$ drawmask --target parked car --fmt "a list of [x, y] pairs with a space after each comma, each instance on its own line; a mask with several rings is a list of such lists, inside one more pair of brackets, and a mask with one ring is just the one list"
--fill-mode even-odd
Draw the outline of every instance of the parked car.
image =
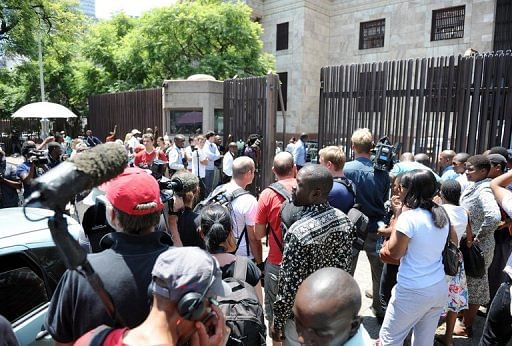
[[[44, 323], [50, 300], [57, 285], [66, 268], [52, 239], [47, 223], [47, 217], [52, 216], [54, 211], [36, 208], [26, 208], [28, 218], [40, 220], [34, 222], [27, 220], [23, 213], [23, 207], [0, 209], [0, 314], [10, 321], [20, 345], [52, 345], [53, 341], [44, 329]], [[76, 240], [82, 228], [78, 222], [70, 217], [66, 216], [69, 231]]]

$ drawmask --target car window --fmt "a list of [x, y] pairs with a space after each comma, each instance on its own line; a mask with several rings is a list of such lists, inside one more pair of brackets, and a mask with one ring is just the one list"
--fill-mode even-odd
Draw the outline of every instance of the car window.
[[60, 256], [59, 251], [54, 247], [42, 247], [38, 248], [32, 248], [30, 251], [37, 257], [38, 263], [42, 266], [46, 273], [49, 280], [48, 284], [50, 291], [49, 293], [52, 294], [56, 287], [60, 279], [64, 273], [66, 269], [63, 261]]
[[[0, 313], [8, 319], [11, 323], [38, 307], [48, 302], [48, 298], [43, 280], [30, 268], [24, 266], [0, 272]], [[3, 256], [0, 261], [4, 260]]]

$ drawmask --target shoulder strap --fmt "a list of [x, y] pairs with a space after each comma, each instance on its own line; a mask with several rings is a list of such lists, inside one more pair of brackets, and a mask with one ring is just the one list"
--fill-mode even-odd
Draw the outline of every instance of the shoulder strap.
[[106, 338], [110, 333], [113, 329], [113, 328], [106, 325], [101, 325], [93, 330], [90, 335], [89, 343], [86, 345], [91, 346], [103, 346], [103, 344]]
[[233, 278], [237, 280], [246, 281], [246, 277], [249, 259], [247, 257], [243, 256], [236, 256]]
[[345, 177], [333, 177], [333, 182], [335, 182], [341, 184], [346, 187], [350, 194], [351, 193], [352, 194], [354, 199], [354, 203], [356, 203], [356, 191], [355, 186], [352, 181]]
[[277, 193], [281, 196], [286, 200], [290, 200], [291, 199], [291, 195], [284, 185], [278, 182], [275, 182], [270, 185], [269, 186], [270, 189]]
[[228, 197], [228, 201], [230, 202], [239, 197], [246, 194], [249, 194], [250, 192], [242, 188], [238, 188], [232, 192]]

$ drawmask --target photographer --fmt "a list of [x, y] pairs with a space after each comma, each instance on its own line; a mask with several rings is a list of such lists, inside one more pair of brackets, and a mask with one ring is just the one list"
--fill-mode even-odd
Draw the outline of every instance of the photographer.
[[[174, 239], [175, 245], [177, 244], [176, 233], [177, 231], [182, 246], [196, 246], [204, 249], [205, 247], [204, 242], [199, 234], [197, 230], [196, 220], [198, 220], [199, 215], [193, 211], [194, 203], [199, 193], [199, 178], [186, 170], [180, 170], [175, 173], [170, 181], [174, 181], [178, 180], [182, 182], [183, 186], [181, 190], [175, 192], [174, 212], [169, 211], [169, 227]], [[177, 202], [181, 198], [183, 202], [183, 209], [178, 208]]]
[[16, 166], [6, 162], [5, 153], [0, 147], [0, 208], [17, 207], [19, 203], [19, 199], [17, 189], [21, 189], [21, 183], [16, 176]]
[[47, 165], [50, 170], [60, 164], [63, 160], [63, 153], [62, 146], [57, 142], [50, 142], [48, 145], [48, 158], [49, 162]]
[[36, 149], [36, 144], [32, 141], [26, 141], [22, 146], [22, 155], [25, 159], [24, 162], [17, 166], [16, 172], [16, 176], [21, 180], [24, 192], [23, 193], [24, 198], [27, 198], [32, 193], [32, 189], [31, 184], [32, 180], [40, 176], [45, 173], [48, 169], [47, 164], [48, 160], [42, 151]]
[[135, 155], [134, 162], [135, 166], [146, 169], [150, 167], [156, 158], [162, 161], [167, 162], [167, 157], [163, 152], [159, 151], [157, 152], [154, 147], [154, 142], [153, 135], [147, 133], [142, 136], [142, 140], [145, 150], [140, 151]]

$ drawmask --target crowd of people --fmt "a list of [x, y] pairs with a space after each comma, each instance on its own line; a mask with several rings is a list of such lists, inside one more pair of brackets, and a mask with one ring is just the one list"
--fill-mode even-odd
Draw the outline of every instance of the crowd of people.
[[[149, 127], [144, 134], [134, 128], [123, 140], [116, 139], [116, 127], [105, 140], [125, 147], [130, 164], [121, 175], [76, 199], [77, 217], [85, 229], [80, 241], [115, 308], [113, 315], [105, 308], [85, 278], [76, 271], [65, 272], [51, 300], [45, 326], [58, 345], [90, 345], [92, 340], [100, 340], [102, 345], [155, 344], [231, 345], [241, 337], [245, 345], [265, 343], [265, 330], [259, 332], [262, 342], [254, 336], [255, 328], [237, 328], [220, 300], [234, 293], [229, 279], [242, 280], [247, 290], [254, 293], [254, 304], [262, 306], [273, 345], [374, 345], [360, 320], [361, 295], [354, 276], [360, 251], [364, 251], [370, 262], [372, 290], [364, 293], [372, 299], [371, 309], [381, 326], [377, 345], [402, 345], [406, 339], [413, 345], [453, 344], [453, 335], [472, 337], [475, 318], [479, 312], [488, 315], [480, 345], [506, 344], [512, 336], [510, 289], [512, 278], [512, 223], [512, 150], [497, 146], [478, 156], [444, 150], [438, 156], [438, 167], [431, 167], [432, 158], [425, 153], [403, 153], [390, 171], [374, 166], [372, 133], [367, 129], [357, 129], [350, 138], [354, 158], [349, 162], [342, 147], [328, 146], [318, 152], [319, 164], [307, 163], [307, 133], [291, 140], [285, 151], [275, 153], [272, 170], [276, 180], [256, 197], [247, 190], [253, 182], [260, 150], [257, 136], [248, 139], [245, 148], [228, 138], [224, 146], [223, 138], [211, 131], [188, 139], [182, 135], [160, 137]], [[28, 140], [20, 148], [25, 161], [16, 168], [2, 161], [1, 208], [19, 205], [18, 189], [26, 199], [31, 194], [31, 181], [66, 159], [102, 143], [89, 129], [82, 140], [73, 140], [61, 132], [38, 144]], [[483, 258], [484, 275], [474, 276], [460, 254], [457, 274], [450, 276], [445, 273], [443, 259], [448, 240], [465, 249], [478, 246]], [[164, 167], [160, 174], [184, 185], [162, 202], [161, 188], [154, 176], [156, 166]], [[354, 209], [365, 217], [364, 227], [353, 219]], [[446, 322], [445, 335], [434, 335], [440, 321]], [[268, 258], [263, 257], [262, 239], [268, 243]]]

